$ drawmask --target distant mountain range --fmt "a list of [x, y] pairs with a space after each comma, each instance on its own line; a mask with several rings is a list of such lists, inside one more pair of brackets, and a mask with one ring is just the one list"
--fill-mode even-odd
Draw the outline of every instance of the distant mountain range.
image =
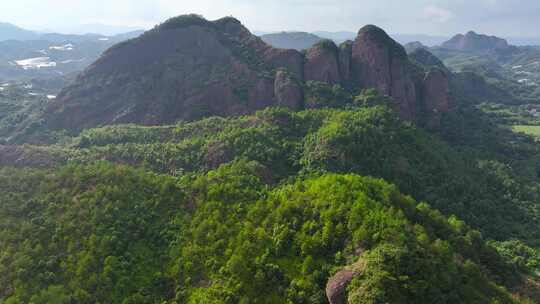
[[316, 35], [305, 32], [280, 32], [282, 33], [277, 33], [261, 35], [260, 37], [264, 42], [277, 48], [292, 49], [300, 50], [309, 48], [324, 39]]
[[39, 39], [39, 34], [35, 32], [21, 28], [9, 23], [0, 23], [0, 41], [11, 40], [32, 40]]
[[13, 40], [23, 41], [36, 40], [58, 41], [62, 41], [70, 39], [84, 40], [88, 37], [107, 37], [125, 34], [126, 33], [143, 33], [142, 29], [134, 27], [123, 27], [98, 24], [84, 25], [70, 27], [60, 31], [62, 33], [58, 33], [53, 31], [45, 31], [41, 32], [28, 30], [9, 23], [0, 23], [0, 41]]
[[127, 26], [119, 26], [95, 23], [93, 24], [86, 24], [70, 26], [67, 26], [59, 28], [54, 28], [57, 32], [69, 34], [82, 35], [92, 33], [109, 36], [113, 36], [121, 34], [128, 32], [140, 31], [145, 30], [141, 27]]
[[[263, 31], [255, 31], [254, 34], [264, 39], [269, 36], [279, 36], [280, 41], [284, 41], [286, 35], [290, 33], [293, 38], [288, 38], [292, 40], [298, 40], [298, 33], [304, 33], [306, 38], [304, 43], [297, 41], [294, 43], [300, 43], [303, 45], [314, 39], [312, 37], [308, 39], [309, 35], [314, 35], [322, 39], [329, 39], [334, 41], [339, 44], [347, 40], [352, 40], [356, 37], [357, 33], [350, 31], [339, 31], [335, 32], [327, 31], [317, 31], [312, 33], [299, 31], [266, 32]], [[418, 34], [390, 34], [391, 37], [403, 45], [412, 42], [419, 42], [429, 47], [438, 46], [452, 38], [450, 36]], [[540, 37], [504, 37], [508, 42], [510, 44], [518, 46], [540, 46]], [[273, 45], [272, 40], [266, 41]], [[273, 46], [279, 47], [277, 44]]]
[[[40, 33], [27, 30], [8, 23], [0, 23], [0, 80], [27, 80], [34, 79], [51, 80], [51, 78], [74, 78], [71, 74], [80, 72], [97, 59], [107, 49], [119, 42], [139, 36], [144, 31], [134, 31], [111, 36], [96, 34], [74, 35], [76, 34]], [[56, 83], [61, 84], [65, 81], [54, 81]]]
[[[311, 47], [322, 40], [327, 39], [332, 40], [338, 44], [342, 43], [348, 40], [354, 40], [357, 34], [357, 33], [344, 31], [338, 32], [319, 31], [319, 32], [310, 33], [306, 32], [290, 32], [268, 33], [259, 32], [259, 35], [263, 41], [277, 48], [287, 48], [299, 50], [306, 49]], [[448, 40], [448, 37], [424, 35], [402, 34], [395, 34], [391, 37], [401, 44], [405, 44], [418, 41], [427, 46], [433, 46], [438, 45]]]

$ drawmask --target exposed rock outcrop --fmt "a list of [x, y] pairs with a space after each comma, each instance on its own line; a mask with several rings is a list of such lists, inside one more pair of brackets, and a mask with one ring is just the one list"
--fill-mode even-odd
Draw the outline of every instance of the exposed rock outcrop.
[[354, 82], [355, 86], [366, 88], [376, 88], [381, 94], [391, 96], [396, 104], [396, 107], [401, 117], [408, 120], [415, 120], [416, 116], [416, 108], [417, 98], [414, 84], [410, 70], [410, 64], [406, 53], [403, 47], [391, 38], [381, 29], [372, 25], [368, 25], [361, 29], [353, 45], [352, 54], [352, 67]]
[[425, 121], [424, 122], [425, 126], [431, 129], [436, 129], [440, 127], [442, 115], [450, 110], [450, 94], [448, 74], [444, 70], [437, 68], [433, 68], [425, 74], [422, 87], [423, 111]]
[[110, 49], [97, 61], [78, 77], [74, 84], [64, 89], [47, 109], [46, 118], [48, 126], [54, 129], [60, 128], [77, 129], [106, 124], [122, 123], [159, 124], [172, 123], [178, 120], [191, 120], [212, 115], [233, 115], [249, 113], [277, 103], [274, 85], [275, 69], [284, 68], [301, 80], [303, 79], [303, 55], [295, 50], [275, 49], [250, 33], [238, 20], [229, 17], [214, 21], [208, 21], [198, 16], [191, 15], [174, 18], [137, 38], [117, 45]]
[[339, 271], [332, 277], [328, 281], [326, 287], [326, 292], [327, 298], [330, 304], [346, 304], [346, 291], [347, 287], [354, 278], [355, 274], [352, 270], [344, 269]]
[[275, 80], [274, 85], [274, 92], [276, 99], [278, 105], [287, 107], [293, 110], [298, 110], [302, 108], [304, 99], [302, 87], [298, 82], [299, 81], [295, 79], [285, 70], [278, 70]]
[[448, 77], [433, 73], [425, 75], [434, 65], [448, 74], [443, 64], [425, 50], [419, 51], [412, 56], [420, 65], [413, 65], [402, 46], [392, 39], [380, 28], [370, 25], [361, 29], [355, 41], [347, 41], [338, 47], [331, 41], [321, 41], [304, 54], [292, 49], [278, 49], [270, 46], [252, 34], [236, 19], [229, 17], [210, 22], [199, 16], [189, 15], [171, 19], [137, 38], [114, 46], [77, 78], [74, 84], [64, 89], [46, 110], [45, 121], [51, 129], [81, 129], [103, 124], [134, 123], [153, 125], [172, 123], [179, 120], [192, 120], [213, 115], [232, 115], [245, 114], [274, 105], [280, 105], [299, 110], [305, 105], [303, 85], [308, 80], [342, 86], [354, 93], [365, 88], [376, 88], [380, 94], [392, 97], [396, 109], [402, 118], [413, 121], [422, 121], [422, 113], [435, 116], [429, 124], [435, 126], [440, 114], [449, 108]]
[[324, 82], [332, 85], [337, 84], [341, 84], [341, 78], [339, 66], [340, 65], [338, 56], [339, 54], [339, 50], [335, 43], [329, 40], [325, 40], [318, 43], [306, 52], [306, 58], [304, 68], [304, 76], [306, 81], [310, 80], [315, 81]]
[[352, 57], [352, 50], [353, 42], [349, 40], [342, 43], [339, 47], [339, 65], [341, 77], [344, 86], [347, 87], [352, 77], [352, 69], [351, 65]]
[[[360, 275], [365, 267], [365, 261], [360, 257], [357, 262], [347, 266], [337, 272], [331, 277], [328, 279], [325, 291], [328, 300], [330, 304], [343, 304], [347, 303], [347, 288], [354, 278]], [[361, 257], [363, 249], [359, 248], [357, 252]]]

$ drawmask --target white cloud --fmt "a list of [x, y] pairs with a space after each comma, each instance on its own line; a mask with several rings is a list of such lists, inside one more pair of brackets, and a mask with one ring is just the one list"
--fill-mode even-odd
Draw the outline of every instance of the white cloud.
[[444, 8], [437, 6], [433, 5], [429, 5], [423, 9], [423, 18], [429, 21], [439, 22], [440, 23], [445, 23], [449, 21], [454, 18], [454, 14], [450, 11]]

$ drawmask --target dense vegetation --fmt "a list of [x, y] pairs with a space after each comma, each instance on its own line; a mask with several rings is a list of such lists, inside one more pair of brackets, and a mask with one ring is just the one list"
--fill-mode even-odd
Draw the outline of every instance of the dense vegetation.
[[[536, 145], [497, 142], [504, 134], [485, 131], [482, 126], [466, 124], [472, 122], [478, 123], [477, 119], [463, 121], [449, 120], [453, 132], [446, 130], [449, 141], [455, 137], [478, 145], [473, 149], [456, 149], [426, 132], [396, 118], [393, 112], [383, 105], [364, 108], [309, 110], [295, 113], [284, 109], [269, 109], [250, 116], [235, 118], [213, 118], [166, 127], [113, 126], [83, 131], [80, 136], [64, 141], [71, 142], [53, 154], [63, 153], [74, 162], [84, 163], [102, 159], [114, 162], [143, 166], [152, 171], [179, 176], [189, 173], [203, 173], [220, 165], [241, 158], [257, 161], [271, 169], [268, 176], [276, 183], [298, 175], [330, 172], [359, 174], [379, 177], [396, 184], [402, 191], [420, 200], [425, 200], [447, 215], [455, 214], [491, 238], [503, 240], [513, 237], [521, 239], [532, 245], [539, 245], [539, 215], [535, 205], [540, 193], [534, 164], [538, 161]], [[511, 161], [516, 153], [524, 157], [519, 160]], [[484, 151], [501, 151], [495, 154]]]
[[199, 121], [159, 127], [120, 125], [86, 130], [75, 137], [62, 137], [55, 146], [44, 147], [22, 146], [22, 166], [37, 155], [49, 169], [2, 169], [0, 176], [0, 215], [4, 220], [0, 229], [0, 303], [199, 303], [325, 303], [324, 287], [330, 276], [346, 266], [358, 273], [348, 289], [350, 303], [503, 303], [526, 302], [525, 282], [537, 284], [540, 231], [539, 178], [532, 164], [538, 164], [538, 146], [528, 137], [518, 137], [473, 109], [447, 117], [438, 137], [401, 120], [386, 106], [387, 100], [368, 90], [355, 98], [339, 99], [341, 88], [312, 83], [311, 88], [328, 94], [314, 94], [322, 108], [297, 112], [276, 108], [237, 118], [210, 118]]
[[295, 181], [272, 187], [265, 182], [267, 168], [256, 162], [236, 161], [208, 173], [177, 179], [119, 165], [103, 163], [87, 166], [69, 166], [53, 173], [44, 171], [3, 169], [0, 173], [2, 229], [0, 240], [3, 249], [0, 262], [1, 298], [7, 303], [325, 303], [324, 286], [329, 275], [341, 267], [351, 264], [361, 267], [361, 272], [349, 289], [353, 303], [517, 303], [502, 286], [513, 286], [519, 279], [516, 268], [504, 262], [494, 249], [484, 243], [480, 234], [453, 217], [448, 219], [428, 207], [400, 194], [395, 187], [380, 180], [352, 175], [327, 174]]

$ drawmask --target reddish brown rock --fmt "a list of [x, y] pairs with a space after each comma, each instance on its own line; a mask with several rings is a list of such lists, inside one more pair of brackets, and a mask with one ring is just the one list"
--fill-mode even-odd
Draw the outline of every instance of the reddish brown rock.
[[297, 80], [292, 77], [287, 71], [283, 70], [278, 70], [274, 83], [274, 92], [276, 100], [278, 105], [284, 106], [290, 109], [295, 110], [301, 109], [303, 102], [304, 98], [302, 89], [300, 85]]
[[[139, 37], [117, 45], [106, 51], [102, 57], [79, 76], [71, 86], [64, 89], [48, 107], [45, 116], [48, 127], [55, 129], [81, 129], [103, 124], [134, 123], [151, 125], [173, 123], [179, 120], [192, 120], [213, 115], [234, 115], [250, 113], [277, 104], [274, 77], [276, 68], [284, 68], [301, 81], [303, 76], [303, 55], [295, 50], [283, 50], [273, 48], [251, 33], [237, 20], [229, 17], [210, 22], [198, 16], [181, 16], [171, 19]], [[288, 88], [286, 93], [291, 96], [292, 89]], [[294, 97], [291, 103], [296, 103], [298, 98]]]
[[352, 50], [353, 42], [349, 40], [341, 44], [339, 48], [339, 66], [342, 82], [347, 83], [351, 80], [352, 76], [352, 70], [351, 66], [352, 56]]
[[308, 50], [306, 56], [304, 68], [304, 79], [307, 81], [315, 81], [324, 82], [332, 85], [341, 83], [341, 77], [339, 67], [339, 61], [338, 57], [339, 51], [333, 41], [325, 40], [318, 43]]
[[284, 68], [294, 74], [298, 79], [303, 80], [303, 63], [304, 59], [302, 54], [299, 51], [291, 49], [279, 49], [268, 47], [265, 51], [263, 55], [264, 61], [268, 64], [273, 68]]
[[427, 72], [423, 80], [423, 90], [422, 94], [425, 120], [426, 127], [433, 129], [440, 127], [441, 119], [442, 114], [448, 112], [450, 109], [450, 99], [449, 80], [447, 74], [441, 69], [434, 68]]
[[410, 70], [410, 64], [408, 60], [407, 55], [403, 47], [392, 39], [381, 29], [372, 25], [368, 25], [360, 30], [352, 48], [352, 68], [355, 86], [363, 88], [376, 88], [381, 94], [391, 96], [401, 117], [408, 120], [414, 120], [416, 117], [416, 105], [417, 99], [415, 87]]
[[352, 280], [355, 276], [355, 273], [351, 270], [344, 269], [338, 272], [332, 277], [328, 281], [326, 287], [326, 292], [327, 298], [330, 304], [346, 304], [346, 295], [347, 287]]
[[[139, 37], [119, 44], [106, 51], [102, 57], [81, 74], [73, 84], [63, 90], [48, 106], [44, 118], [48, 127], [52, 129], [79, 129], [118, 123], [135, 123], [152, 125], [173, 123], [180, 120], [193, 120], [214, 115], [234, 115], [251, 113], [269, 106], [280, 105], [299, 110], [305, 104], [302, 86], [307, 79], [331, 84], [340, 84], [353, 92], [365, 88], [375, 88], [383, 95], [391, 96], [401, 117], [413, 121], [419, 121], [419, 113], [426, 112], [426, 105], [433, 117], [429, 124], [436, 127], [439, 117], [433, 113], [447, 111], [447, 83], [441, 82], [442, 75], [434, 73], [426, 75], [424, 80], [425, 71], [411, 65], [403, 47], [393, 40], [382, 30], [374, 26], [367, 26], [360, 30], [355, 41], [343, 43], [339, 48], [332, 42], [327, 41], [317, 44], [304, 55], [298, 51], [273, 48], [251, 33], [238, 20], [229, 17], [214, 21], [209, 21], [197, 16], [190, 15], [173, 18]], [[422, 96], [429, 99], [426, 104]]]

